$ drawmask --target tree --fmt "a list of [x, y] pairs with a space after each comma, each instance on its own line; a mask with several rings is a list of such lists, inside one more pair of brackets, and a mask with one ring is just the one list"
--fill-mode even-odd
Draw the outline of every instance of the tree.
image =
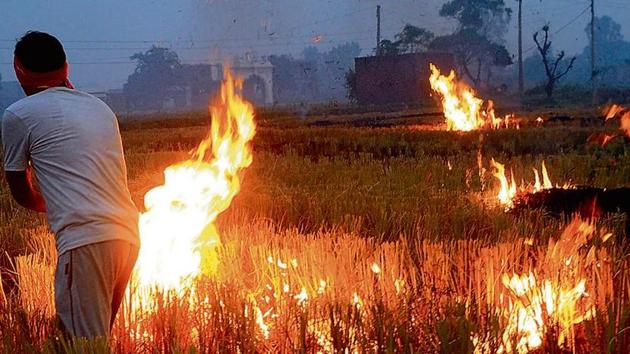
[[355, 102], [358, 100], [358, 96], [357, 89], [358, 89], [357, 82], [357, 76], [355, 70], [351, 69], [345, 74], [345, 86], [347, 93], [347, 97], [350, 102]]
[[349, 42], [341, 45], [335, 46], [326, 52], [321, 52], [317, 47], [311, 46], [304, 49], [302, 53], [303, 58], [296, 59], [288, 55], [272, 56], [268, 59], [274, 66], [274, 97], [281, 103], [289, 103], [344, 100], [348, 98], [347, 74], [349, 70], [353, 69], [355, 58], [361, 54], [361, 47], [355, 42]]
[[274, 66], [273, 73], [273, 83], [274, 99], [277, 103], [284, 104], [290, 104], [299, 103], [312, 100], [317, 96], [318, 92], [317, 67], [317, 62], [310, 62], [303, 59], [296, 59], [289, 55], [273, 55], [269, 57], [270, 63]]
[[406, 24], [400, 33], [396, 34], [396, 42], [399, 52], [404, 53], [415, 53], [421, 51], [426, 50], [435, 37], [434, 33], [426, 29], [407, 24]]
[[511, 9], [506, 7], [503, 0], [451, 0], [444, 4], [440, 10], [440, 16], [453, 18], [458, 22], [460, 30], [473, 30], [478, 34], [485, 37], [494, 42], [501, 42], [507, 26], [511, 18]]
[[[621, 25], [608, 16], [601, 17], [595, 17], [595, 42], [599, 44], [600, 43], [611, 43], [621, 41], [624, 39], [621, 29]], [[591, 36], [590, 23], [586, 26], [585, 31], [590, 41]]]
[[503, 0], [451, 0], [444, 4], [440, 10], [440, 16], [454, 18], [458, 23], [458, 28], [453, 34], [435, 38], [429, 46], [433, 49], [445, 51], [453, 53], [459, 68], [476, 86], [480, 86], [485, 75], [485, 82], [488, 87], [491, 83], [492, 69], [497, 66], [504, 67], [512, 64], [512, 59], [504, 43], [503, 37], [507, 30], [507, 26], [511, 18], [511, 9], [507, 8]]
[[346, 81], [346, 73], [354, 67], [355, 58], [360, 55], [361, 49], [358, 43], [354, 42], [349, 42], [338, 46], [334, 46], [330, 51], [322, 54], [322, 61], [317, 73], [319, 77], [320, 86], [323, 90], [319, 91], [324, 95], [322, 99], [327, 101], [330, 100], [344, 100], [348, 97], [345, 85]]
[[453, 53], [458, 66], [461, 72], [472, 81], [475, 86], [479, 87], [484, 79], [483, 73], [485, 69], [485, 81], [487, 85], [491, 82], [492, 70], [492, 66], [504, 67], [512, 64], [512, 59], [505, 46], [493, 42], [471, 29], [462, 29], [450, 35], [437, 37], [430, 45], [431, 49]]
[[401, 31], [401, 32], [395, 35], [395, 41], [387, 40], [381, 40], [380, 45], [380, 54], [377, 51], [378, 47], [373, 50], [377, 55], [396, 55], [408, 53], [415, 53], [427, 50], [429, 46], [435, 37], [434, 33], [427, 29], [414, 26], [410, 24], [406, 24]]
[[321, 56], [321, 55], [317, 47], [313, 46], [308, 46], [310, 47], [306, 47], [303, 51], [303, 56], [306, 61], [312, 62], [316, 62], [320, 60]]
[[348, 70], [354, 67], [354, 60], [361, 52], [360, 46], [355, 42], [349, 42], [338, 46], [334, 46], [329, 52], [321, 52], [315, 47], [308, 47], [304, 49], [303, 54], [305, 61], [314, 68], [314, 78], [316, 81], [317, 92], [315, 100], [321, 101], [344, 100], [347, 98], [346, 85], [346, 74]]
[[[381, 40], [380, 49], [380, 55], [386, 55], [384, 56], [393, 55], [397, 55], [401, 54], [398, 42], [393, 42], [390, 40]], [[375, 47], [374, 52], [376, 53], [377, 49]]]
[[522, 34], [522, 0], [516, 0], [518, 3], [518, 65], [519, 75], [518, 88], [519, 96], [523, 97], [524, 89], [524, 74], [523, 57]]
[[[625, 64], [627, 59], [630, 58], [630, 42], [624, 40], [621, 24], [613, 20], [610, 16], [595, 17], [595, 30], [596, 64], [597, 62], [596, 74], [598, 78], [599, 84], [628, 86], [627, 79], [623, 77], [619, 77], [614, 74], [619, 66]], [[590, 64], [591, 44], [590, 39], [591, 38], [590, 25], [585, 28], [586, 33], [589, 38], [589, 45], [585, 48], [584, 53], [579, 56], [584, 56]]]
[[[612, 19], [601, 18], [596, 18], [595, 28], [598, 80], [600, 85], [608, 87], [628, 87], [628, 79], [624, 74], [627, 61], [630, 57], [630, 41], [623, 40], [623, 27]], [[578, 55], [571, 70], [562, 80], [562, 84], [584, 85], [591, 80], [591, 55], [590, 40]], [[537, 50], [533, 55], [524, 59], [525, 83], [533, 84], [546, 81], [544, 66]], [[585, 27], [585, 32], [590, 38], [590, 26]]]
[[149, 50], [132, 55], [130, 58], [137, 62], [135, 70], [128, 78], [128, 80], [124, 87], [125, 94], [133, 105], [140, 109], [159, 108], [171, 89], [176, 85], [177, 79], [175, 72], [181, 65], [177, 54], [173, 51], [167, 48], [152, 46]]
[[[563, 60], [565, 56], [565, 52], [561, 51], [554, 59], [550, 58], [553, 56], [553, 52], [551, 48], [552, 43], [549, 39], [549, 25], [545, 25], [542, 29], [542, 31], [538, 31], [534, 33], [533, 38], [535, 42], [542, 59], [543, 64], [545, 69], [545, 73], [547, 78], [547, 82], [545, 86], [545, 92], [549, 100], [552, 100], [553, 92], [557, 82], [571, 70], [577, 57], [571, 58], [569, 64], [562, 70], [559, 69], [560, 64]], [[541, 32], [545, 35], [542, 44], [538, 37]]]

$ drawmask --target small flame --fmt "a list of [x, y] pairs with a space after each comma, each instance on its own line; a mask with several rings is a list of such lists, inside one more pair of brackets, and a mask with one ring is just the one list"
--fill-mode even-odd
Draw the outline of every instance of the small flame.
[[440, 95], [444, 114], [446, 118], [447, 130], [464, 131], [470, 131], [489, 127], [495, 129], [509, 126], [512, 115], [508, 115], [502, 118], [496, 116], [494, 108], [494, 101], [488, 100], [485, 111], [483, 108], [485, 102], [481, 99], [476, 97], [474, 90], [464, 83], [458, 80], [453, 70], [446, 76], [442, 75], [440, 71], [432, 62], [430, 65], [431, 74], [429, 79], [432, 89]]
[[606, 121], [614, 118], [619, 117], [620, 121], [620, 128], [626, 136], [630, 137], [630, 109], [620, 105], [614, 104], [608, 108], [606, 114]]
[[614, 235], [611, 233], [607, 233], [602, 236], [602, 243], [604, 243]]
[[587, 142], [589, 145], [594, 144], [599, 145], [603, 147], [607, 145], [607, 144], [618, 136], [617, 134], [595, 133], [593, 133], [588, 137]]
[[546, 162], [542, 161], [542, 165], [543, 185], [543, 189], [548, 189], [553, 188], [553, 186], [549, 177], [548, 174], [545, 163]]
[[[507, 209], [511, 209], [514, 205], [514, 199], [518, 193], [533, 193], [548, 189], [555, 188], [550, 178], [544, 161], [543, 160], [541, 168], [542, 176], [542, 183], [541, 180], [541, 176], [536, 168], [532, 169], [534, 173], [534, 181], [533, 185], [528, 185], [522, 184], [519, 188], [517, 185], [512, 171], [510, 171], [510, 179], [507, 177], [504, 165], [493, 160], [491, 162], [496, 171], [492, 175], [499, 180], [499, 191], [497, 195], [498, 201]], [[569, 188], [570, 184], [566, 184], [561, 188]]]
[[605, 113], [606, 115], [605, 119], [608, 120], [612, 119], [619, 113], [623, 111], [624, 111], [624, 107], [620, 105], [614, 104], [612, 104], [606, 111]]
[[499, 202], [507, 208], [513, 207], [513, 200], [517, 192], [517, 187], [512, 173], [512, 177], [510, 182], [505, 173], [505, 167], [503, 164], [499, 163], [492, 159], [491, 162], [492, 166], [497, 170], [492, 174], [500, 181], [500, 189], [498, 195], [497, 195]]
[[622, 131], [624, 131], [627, 136], [630, 137], [630, 111], [626, 111], [622, 117], [621, 118], [621, 124], [620, 122], [621, 127], [620, 127]]
[[265, 339], [269, 339], [270, 333], [270, 329], [269, 325], [265, 322], [265, 313], [264, 315], [262, 311], [254, 302], [253, 307], [254, 313], [256, 318], [255, 319], [256, 324], [258, 325]]
[[372, 272], [376, 274], [379, 274], [381, 271], [381, 269], [377, 263], [373, 263], [371, 267]]
[[299, 294], [295, 295], [294, 297], [297, 301], [299, 305], [304, 305], [305, 303], [308, 299], [308, 294], [306, 289], [304, 288], [302, 288]]

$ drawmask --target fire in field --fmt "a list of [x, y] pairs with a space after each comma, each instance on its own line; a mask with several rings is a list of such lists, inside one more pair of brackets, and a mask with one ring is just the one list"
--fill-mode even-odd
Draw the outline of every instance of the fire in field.
[[[144, 210], [140, 218], [142, 248], [123, 307], [107, 344], [116, 352], [177, 352], [186, 351], [356, 353], [369, 352], [548, 353], [623, 352], [630, 344], [628, 311], [629, 271], [623, 212], [581, 213], [578, 207], [557, 218], [542, 206], [527, 209], [526, 198], [545, 198], [551, 190], [580, 191], [579, 186], [591, 185], [602, 189], [627, 186], [629, 164], [623, 137], [588, 149], [587, 137], [593, 133], [617, 134], [617, 124], [606, 128], [537, 124], [538, 113], [521, 129], [493, 122], [495, 117], [454, 74], [444, 78], [433, 65], [431, 82], [441, 96], [448, 130], [470, 131], [415, 130], [404, 124], [378, 129], [351, 126], [353, 116], [338, 117], [326, 126], [274, 117], [272, 112], [255, 113], [254, 105], [242, 96], [242, 81], [226, 71], [222, 85], [209, 107], [210, 128], [195, 119], [122, 125], [132, 192]], [[5, 234], [24, 241], [21, 252], [5, 238], [11, 271], [2, 273], [4, 287], [0, 304], [2, 349], [46, 351], [59, 345], [91, 351], [105, 350], [107, 343], [90, 341], [67, 343], [56, 333], [52, 287], [55, 251], [47, 229], [27, 222], [27, 215], [12, 208], [5, 196], [3, 204], [14, 213], [4, 226]], [[620, 107], [607, 119], [623, 114]]]
[[451, 70], [448, 76], [443, 75], [435, 64], [430, 64], [431, 75], [429, 79], [432, 90], [439, 96], [446, 121], [447, 130], [462, 131], [469, 131], [487, 128], [493, 129], [506, 128], [512, 126], [517, 127], [513, 115], [509, 114], [502, 117], [497, 117], [494, 108], [494, 103], [491, 99], [486, 102], [482, 99], [476, 97], [475, 91], [471, 88], [463, 81], [458, 80], [455, 71]]
[[235, 92], [242, 88], [242, 81], [236, 81], [227, 69], [226, 76], [219, 94], [210, 106], [211, 129], [207, 138], [202, 141], [194, 152], [191, 159], [168, 167], [164, 172], [164, 184], [149, 191], [145, 196], [145, 212], [140, 217], [139, 223], [142, 247], [136, 267], [139, 286], [143, 288], [156, 287], [163, 290], [176, 290], [180, 292], [195, 285], [190, 282], [203, 271], [210, 274], [216, 271], [218, 261], [217, 248], [221, 246], [221, 239], [215, 227], [216, 217], [228, 208], [240, 188], [239, 172], [253, 163], [249, 144], [255, 134], [254, 111], [252, 105]]

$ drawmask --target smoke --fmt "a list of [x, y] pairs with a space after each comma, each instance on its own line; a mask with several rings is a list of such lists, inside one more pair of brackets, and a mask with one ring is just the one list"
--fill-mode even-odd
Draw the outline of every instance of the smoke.
[[[362, 55], [370, 55], [376, 43], [376, 4], [382, 4], [382, 38], [391, 39], [407, 23], [427, 28], [438, 34], [450, 33], [456, 27], [453, 22], [440, 17], [437, 11], [446, 0], [252, 0], [116, 0], [93, 2], [73, 0], [51, 2], [46, 0], [4, 0], [0, 30], [2, 42], [0, 72], [6, 81], [14, 78], [11, 65], [12, 39], [31, 29], [49, 31], [64, 41], [72, 63], [71, 74], [74, 81], [79, 87], [89, 89], [104, 89], [120, 87], [135, 67], [128, 58], [134, 53], [148, 49], [154, 43], [174, 49], [186, 64], [221, 60], [228, 56], [239, 55], [248, 52], [260, 55], [285, 54], [299, 56], [306, 46], [314, 45], [323, 53], [334, 46], [353, 41], [362, 47]], [[589, 21], [588, 14], [577, 16], [588, 4], [578, 5], [571, 1], [524, 2], [524, 35], [526, 56], [536, 53], [530, 36], [545, 23], [550, 22], [554, 32], [554, 45], [570, 54], [580, 53], [588, 41], [583, 29]], [[630, 18], [630, 7], [618, 2], [600, 2], [596, 9], [598, 16], [608, 15], [623, 25], [623, 35], [630, 40], [630, 26], [624, 24], [625, 19]], [[505, 37], [510, 53], [516, 53], [516, 16], [514, 16]], [[516, 10], [516, 1], [505, 0], [507, 5]]]

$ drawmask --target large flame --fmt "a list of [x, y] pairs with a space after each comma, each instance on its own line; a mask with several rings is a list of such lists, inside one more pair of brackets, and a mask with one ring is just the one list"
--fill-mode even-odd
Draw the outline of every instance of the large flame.
[[[532, 253], [540, 252], [537, 267], [519, 274], [503, 274], [501, 281], [502, 287], [499, 292], [495, 306], [503, 324], [503, 331], [497, 353], [513, 353], [524, 354], [544, 348], [546, 336], [553, 331], [557, 347], [565, 349], [574, 348], [574, 326], [593, 317], [595, 313], [594, 301], [587, 292], [588, 268], [597, 267], [598, 250], [594, 246], [588, 247], [595, 234], [594, 226], [590, 223], [576, 218], [557, 240], [551, 239], [546, 247]], [[476, 347], [475, 353], [491, 353], [489, 346], [477, 337], [473, 335], [473, 341]], [[601, 242], [605, 242], [610, 236], [604, 235]]]
[[[595, 310], [591, 304], [584, 309], [580, 305], [586, 301], [588, 297], [586, 290], [586, 279], [580, 279], [575, 283], [553, 279], [538, 280], [534, 273], [530, 272], [526, 274], [503, 275], [502, 282], [505, 288], [509, 291], [502, 312], [507, 318], [507, 325], [502, 337], [503, 347], [510, 353], [515, 352], [524, 353], [540, 347], [543, 343], [544, 336], [546, 331], [552, 329], [553, 325], [558, 326], [560, 330], [558, 336], [558, 345], [563, 345], [573, 325], [578, 324], [592, 316]], [[515, 343], [515, 348], [510, 347]]]
[[434, 64], [430, 64], [431, 74], [429, 79], [432, 89], [440, 95], [444, 114], [446, 118], [447, 130], [466, 131], [470, 131], [489, 127], [495, 129], [503, 127], [508, 127], [510, 124], [511, 114], [501, 118], [497, 118], [495, 114], [493, 101], [489, 100], [484, 110], [484, 101], [476, 97], [474, 90], [463, 82], [458, 80], [453, 70], [446, 76], [442, 75], [440, 71]]
[[215, 98], [210, 107], [211, 119], [210, 135], [198, 146], [191, 159], [168, 167], [164, 172], [164, 184], [154, 188], [145, 195], [146, 212], [141, 215], [139, 224], [142, 246], [136, 268], [140, 286], [157, 287], [164, 290], [181, 290], [185, 285], [185, 281], [205, 270], [211, 271], [217, 264], [216, 248], [221, 242], [214, 223], [218, 215], [228, 208], [239, 189], [239, 171], [249, 166], [253, 159], [248, 145], [255, 133], [254, 112], [252, 106], [239, 95], [241, 84], [226, 70], [219, 96]]
[[[541, 169], [542, 175], [542, 183], [541, 180], [541, 175], [537, 169], [533, 167], [534, 177], [534, 182], [527, 184], [523, 182], [520, 186], [517, 186], [513, 173], [510, 170], [510, 178], [507, 176], [504, 165], [492, 159], [491, 163], [495, 170], [493, 175], [499, 182], [499, 191], [497, 195], [498, 202], [507, 209], [514, 207], [514, 198], [520, 193], [533, 193], [548, 189], [555, 188], [550, 180], [544, 160], [542, 163]], [[570, 184], [567, 183], [561, 187], [559, 185], [555, 185], [555, 187], [562, 188], [569, 188]]]

